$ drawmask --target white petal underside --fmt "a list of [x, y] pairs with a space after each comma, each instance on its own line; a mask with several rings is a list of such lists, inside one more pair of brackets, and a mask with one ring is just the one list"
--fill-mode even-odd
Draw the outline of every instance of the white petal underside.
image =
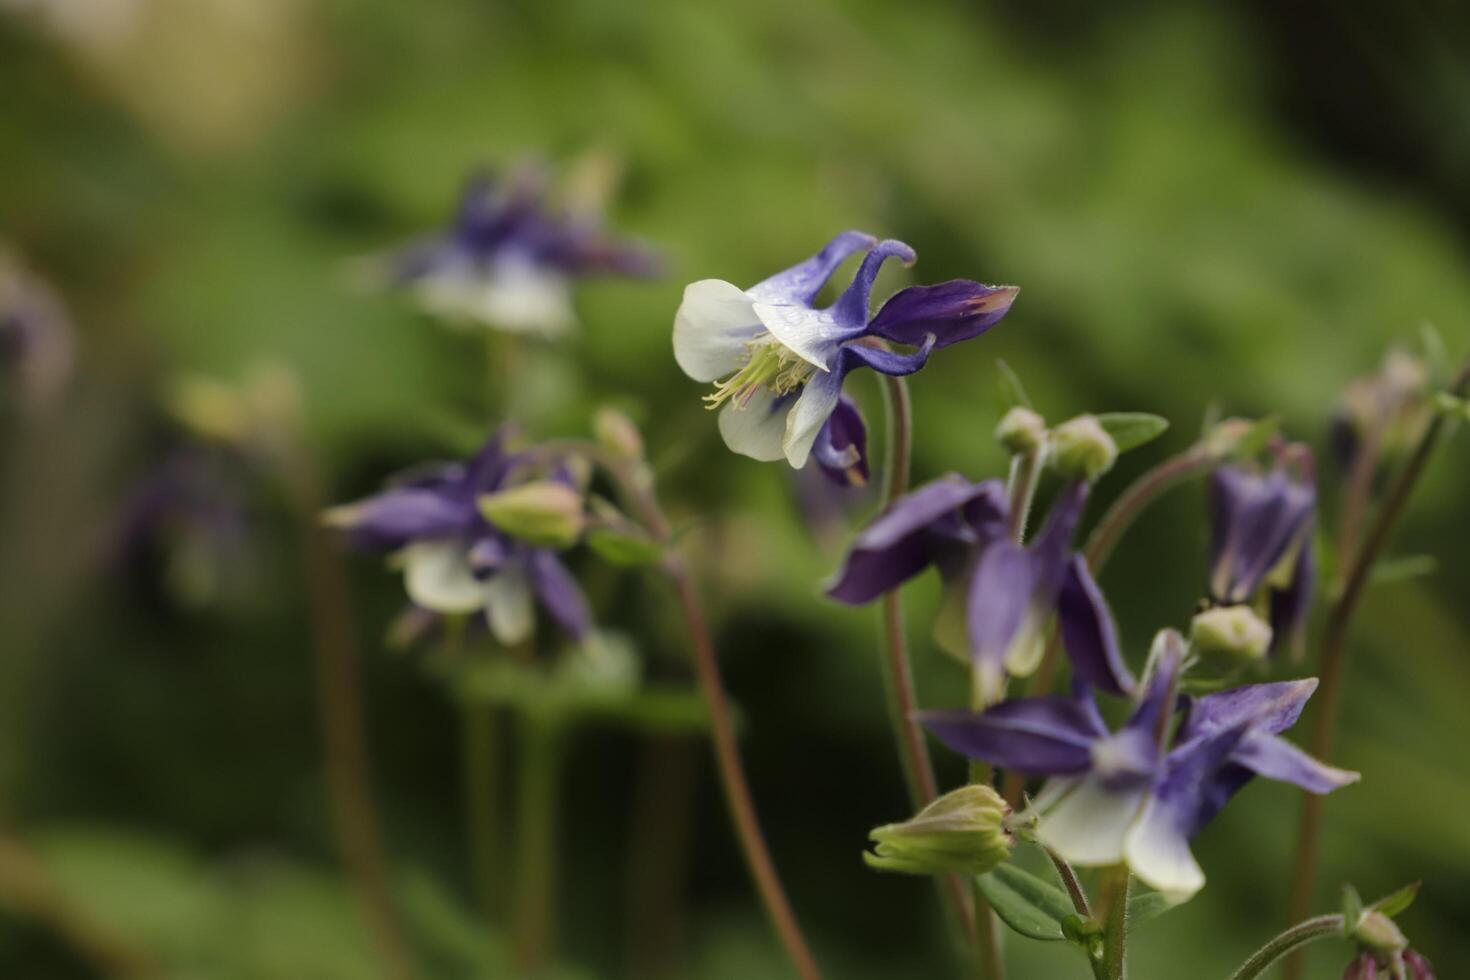
[[399, 554], [404, 569], [406, 589], [411, 600], [420, 607], [444, 614], [468, 614], [479, 610], [486, 604], [484, 585], [474, 575], [463, 544], [455, 541], [429, 541], [409, 544]]
[[1107, 866], [1123, 860], [1129, 830], [1138, 816], [1145, 794], [1145, 789], [1118, 792], [1107, 790], [1096, 777], [1089, 775], [1076, 780], [1075, 786], [1046, 812], [1037, 827], [1037, 837], [1071, 863], [1086, 866]]
[[1177, 828], [1167, 809], [1154, 800], [1150, 800], [1141, 816], [1128, 835], [1125, 850], [1130, 869], [1140, 880], [1154, 888], [1176, 903], [1189, 899], [1204, 885], [1205, 875], [1190, 851], [1188, 840]]
[[524, 569], [512, 564], [493, 575], [482, 584], [488, 624], [497, 641], [506, 646], [515, 646], [531, 636], [534, 629], [534, 603], [530, 582]]
[[753, 301], [743, 290], [725, 281], [711, 279], [695, 282], [686, 287], [683, 300], [675, 316], [673, 342], [675, 358], [681, 369], [693, 380], [706, 383], [724, 378], [739, 369], [748, 357], [747, 344], [765, 330], [753, 311]]
[[824, 371], [830, 370], [839, 344], [848, 335], [837, 326], [830, 312], [797, 305], [787, 305], [756, 303], [753, 307], [755, 315], [776, 340], [805, 360]]
[[785, 457], [792, 467], [799, 469], [804, 466], [818, 434], [836, 407], [841, 393], [841, 379], [825, 371], [818, 371], [807, 383], [787, 416], [782, 445]]
[[738, 406], [733, 402], [727, 402], [720, 411], [718, 422], [719, 430], [728, 448], [735, 452], [760, 461], [770, 462], [783, 459], [783, 442], [787, 429], [788, 402], [779, 403], [776, 395], [768, 390], [759, 388], [744, 406]]

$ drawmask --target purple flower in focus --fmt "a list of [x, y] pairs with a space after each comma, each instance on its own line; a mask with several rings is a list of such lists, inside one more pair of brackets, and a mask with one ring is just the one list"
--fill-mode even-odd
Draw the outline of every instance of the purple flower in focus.
[[980, 693], [989, 704], [1001, 698], [1007, 673], [1024, 674], [1035, 668], [1044, 644], [1047, 625], [1055, 613], [1077, 678], [1118, 696], [1132, 690], [1135, 683], [1122, 659], [1111, 614], [1082, 557], [1073, 551], [1071, 541], [1087, 495], [1087, 484], [1079, 482], [1064, 488], [1041, 530], [1028, 546], [1014, 542], [1007, 533], [1008, 506], [1002, 484], [995, 480], [974, 484], [950, 473], [905, 496], [859, 534], [827, 592], [833, 598], [849, 604], [864, 604], [895, 588], [933, 564], [963, 611], [965, 648], [975, 664]]
[[921, 719], [942, 742], [962, 754], [1029, 775], [1051, 776], [1034, 801], [1039, 839], [1077, 865], [1104, 866], [1126, 860], [1136, 877], [1179, 902], [1201, 888], [1205, 878], [1189, 849], [1189, 842], [1255, 774], [1295, 784], [1311, 792], [1324, 793], [1357, 780], [1357, 774], [1324, 766], [1278, 736], [1295, 722], [1316, 685], [1315, 679], [1249, 686], [1185, 701], [1185, 715], [1168, 752], [1160, 751], [1180, 700], [1174, 695], [1183, 641], [1171, 634], [1128, 721], [1117, 732], [1108, 731], [1090, 694], [1081, 688], [1071, 697], [1051, 696], [1005, 702], [982, 712], [924, 712]]
[[1264, 586], [1268, 594], [1273, 651], [1303, 629], [1315, 586], [1316, 572], [1311, 539], [1316, 507], [1316, 489], [1311, 479], [1290, 475], [1280, 462], [1267, 473], [1257, 473], [1238, 467], [1222, 467], [1213, 474], [1209, 491], [1212, 516], [1210, 598], [1217, 605], [1249, 604]]
[[[855, 368], [869, 367], [890, 375], [907, 375], [923, 367], [931, 351], [982, 334], [1002, 318], [1013, 304], [1018, 288], [958, 280], [900, 290], [874, 316], [869, 313], [870, 290], [883, 263], [893, 257], [911, 265], [916, 255], [908, 245], [850, 230], [835, 237], [814, 256], [747, 289], [713, 278], [688, 285], [674, 322], [673, 345], [678, 366], [693, 380], [717, 385], [706, 399], [710, 408], [720, 407], [719, 429], [728, 447], [762, 462], [784, 459], [800, 469], [814, 453], [825, 470], [851, 482], [855, 468], [864, 474], [862, 424], [855, 408], [840, 411], [843, 380]], [[816, 297], [843, 261], [859, 252], [866, 254], [849, 287], [831, 306], [815, 308]], [[916, 349], [899, 354], [869, 341], [870, 337]]]
[[[501, 644], [514, 645], [528, 638], [534, 630], [534, 607], [537, 601], [563, 630], [579, 641], [587, 637], [591, 615], [579, 586], [552, 549], [532, 546], [502, 531], [481, 514], [479, 498], [506, 489], [527, 457], [507, 451], [504, 431], [491, 438], [476, 456], [466, 462], [432, 466], [411, 474], [382, 493], [328, 512], [328, 522], [345, 530], [354, 545], [392, 554], [403, 570], [406, 590], [415, 607], [444, 615], [467, 615], [483, 611], [492, 633]], [[556, 478], [570, 483], [570, 478], [559, 471]]]
[[576, 323], [570, 295], [572, 281], [595, 275], [646, 277], [656, 274], [660, 263], [650, 250], [607, 236], [594, 216], [552, 210], [539, 179], [533, 172], [524, 172], [500, 183], [480, 174], [467, 181], [452, 224], [446, 232], [411, 244], [388, 259], [387, 275], [393, 284], [414, 288], [426, 308], [453, 321], [467, 321], [511, 332], [558, 336]]

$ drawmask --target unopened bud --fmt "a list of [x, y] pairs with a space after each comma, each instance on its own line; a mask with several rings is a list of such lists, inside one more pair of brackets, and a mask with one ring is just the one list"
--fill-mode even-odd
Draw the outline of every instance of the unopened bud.
[[628, 416], [616, 409], [605, 406], [596, 411], [593, 421], [593, 430], [598, 443], [608, 450], [625, 459], [636, 460], [644, 457], [644, 443], [638, 427]]
[[1064, 477], [1094, 481], [1110, 469], [1117, 458], [1117, 448], [1113, 439], [1093, 415], [1081, 415], [1061, 424], [1053, 430], [1051, 460], [1053, 468]]
[[1003, 825], [1011, 809], [990, 786], [968, 785], [936, 799], [910, 820], [873, 829], [868, 837], [875, 843], [874, 852], [864, 852], [864, 861], [875, 869], [915, 874], [955, 873], [977, 875], [989, 872], [1008, 858], [1014, 841]]
[[1350, 932], [1350, 937], [1366, 950], [1381, 954], [1396, 954], [1406, 949], [1408, 945], [1407, 939], [1392, 919], [1380, 912], [1371, 910], [1364, 913]]
[[1022, 406], [1011, 407], [1001, 419], [995, 430], [995, 437], [1002, 447], [1012, 454], [1019, 454], [1035, 451], [1041, 447], [1046, 437], [1046, 424], [1042, 416], [1030, 409]]
[[1211, 608], [1196, 615], [1191, 622], [1190, 635], [1191, 648], [1203, 666], [1216, 673], [1228, 674], [1263, 659], [1269, 650], [1272, 638], [1272, 629], [1250, 606], [1236, 605]]
[[557, 548], [569, 547], [580, 535], [586, 521], [581, 496], [575, 489], [563, 483], [549, 480], [528, 483], [480, 497], [477, 505], [484, 518], [506, 533], [538, 546]]

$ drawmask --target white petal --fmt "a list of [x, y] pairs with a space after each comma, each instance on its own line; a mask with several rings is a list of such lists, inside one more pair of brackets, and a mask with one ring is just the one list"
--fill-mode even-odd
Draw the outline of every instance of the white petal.
[[1134, 875], [1176, 903], [1188, 900], [1203, 886], [1206, 877], [1190, 851], [1187, 838], [1178, 831], [1167, 810], [1151, 799], [1140, 818], [1127, 837], [1126, 858]]
[[718, 420], [719, 430], [728, 448], [737, 453], [765, 462], [780, 460], [783, 456], [783, 441], [787, 428], [787, 418], [791, 403], [786, 400], [778, 400], [775, 394], [764, 388], [755, 392], [743, 407], [728, 401], [720, 412]]
[[508, 332], [538, 334], [549, 337], [562, 336], [575, 321], [567, 278], [557, 270], [537, 265], [523, 258], [507, 257], [496, 261], [489, 270], [466, 264], [437, 270], [418, 284], [420, 300], [428, 310], [454, 320], [471, 321]]
[[754, 312], [766, 329], [782, 344], [810, 363], [825, 371], [830, 369], [840, 342], [848, 338], [854, 331], [845, 331], [837, 325], [831, 313], [802, 306], [756, 303], [753, 307]]
[[821, 370], [815, 374], [805, 386], [787, 416], [783, 442], [784, 454], [792, 467], [799, 469], [805, 465], [817, 435], [836, 407], [841, 393], [842, 378]]
[[487, 620], [492, 633], [498, 642], [505, 646], [515, 646], [531, 636], [534, 629], [534, 604], [529, 580], [524, 570], [513, 565], [496, 573], [482, 584], [482, 595], [486, 605]]
[[723, 378], [740, 368], [748, 356], [747, 344], [765, 330], [753, 310], [753, 301], [747, 293], [730, 283], [709, 278], [688, 285], [674, 321], [673, 342], [675, 358], [681, 369], [693, 380], [707, 383]]
[[1037, 833], [1039, 839], [1073, 864], [1088, 866], [1107, 866], [1123, 860], [1126, 839], [1145, 797], [1145, 788], [1122, 792], [1108, 791], [1096, 777], [1090, 775], [1077, 781], [1075, 787], [1051, 807], [1038, 824]]
[[477, 611], [485, 605], [484, 584], [475, 578], [463, 544], [453, 541], [432, 541], [410, 544], [399, 552], [405, 574], [405, 588], [415, 605], [437, 612], [449, 614], [465, 614]]

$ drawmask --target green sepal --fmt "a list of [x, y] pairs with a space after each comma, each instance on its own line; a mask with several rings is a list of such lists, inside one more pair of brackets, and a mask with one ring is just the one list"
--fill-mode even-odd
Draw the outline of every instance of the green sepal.
[[1158, 415], [1141, 412], [1114, 412], [1097, 414], [1095, 418], [1112, 439], [1119, 453], [1125, 452], [1143, 445], [1162, 435], [1169, 427], [1168, 420]]
[[1015, 407], [1033, 408], [1032, 403], [1023, 385], [1019, 376], [1004, 359], [997, 359], [996, 366], [1001, 379], [998, 388], [1003, 410]]
[[1409, 908], [1416, 898], [1423, 882], [1416, 881], [1399, 889], [1376, 901], [1369, 908], [1389, 917], [1395, 917]]
[[1063, 890], [1011, 863], [1006, 863], [975, 879], [979, 890], [1005, 924], [1022, 935], [1042, 941], [1062, 941], [1070, 938], [1064, 925], [1068, 919], [1077, 917], [1071, 902]]

